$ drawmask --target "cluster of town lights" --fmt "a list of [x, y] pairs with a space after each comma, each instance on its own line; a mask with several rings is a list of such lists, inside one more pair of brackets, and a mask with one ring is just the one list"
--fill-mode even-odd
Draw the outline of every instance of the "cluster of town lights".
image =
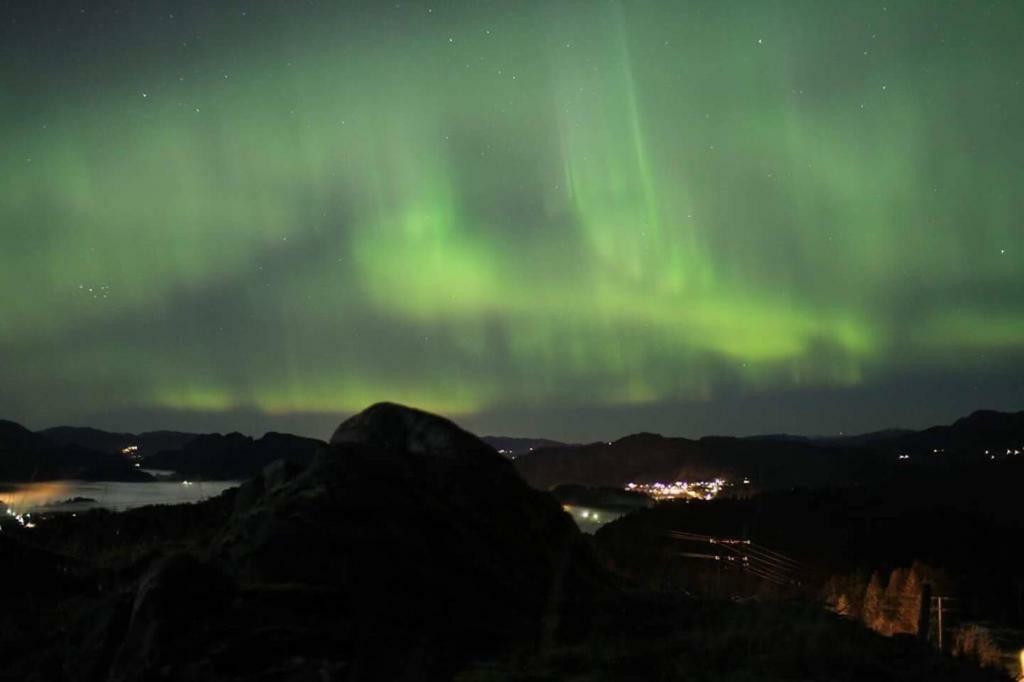
[[[652, 483], [630, 483], [626, 485], [626, 490], [645, 494], [656, 500], [691, 499], [708, 501], [714, 499], [726, 485], [726, 479], [717, 478], [710, 481], [677, 481], [669, 483], [656, 482]], [[748, 483], [748, 479], [744, 479], [744, 483]]]
[[26, 528], [35, 528], [35, 523], [31, 521], [31, 516], [29, 513], [21, 514], [17, 513], [13, 508], [6, 508], [7, 515], [12, 517], [22, 526]]

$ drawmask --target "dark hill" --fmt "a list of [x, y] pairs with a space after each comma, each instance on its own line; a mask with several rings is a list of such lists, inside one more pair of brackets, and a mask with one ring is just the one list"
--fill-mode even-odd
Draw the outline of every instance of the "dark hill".
[[820, 447], [806, 441], [717, 437], [707, 437], [696, 441], [683, 438], [668, 438], [655, 434], [643, 433], [629, 436], [613, 442], [566, 448], [543, 449], [515, 459], [515, 466], [531, 485], [543, 489], [562, 484], [622, 487], [629, 483], [708, 480], [720, 477], [734, 481], [750, 477], [760, 489], [856, 481], [869, 474], [875, 457], [869, 453], [852, 454], [841, 449]]
[[548, 489], [558, 484], [572, 483], [595, 487], [610, 486], [621, 488], [629, 482], [672, 481], [688, 477], [701, 477], [718, 471], [704, 465], [703, 451], [697, 442], [681, 438], [667, 438], [653, 434], [635, 434], [611, 443], [595, 443], [576, 447], [546, 448], [518, 457], [515, 461], [516, 470], [532, 485], [540, 489]]
[[306, 467], [278, 460], [240, 488], [197, 505], [142, 508], [119, 514], [100, 511], [44, 519], [36, 528], [5, 531], [0, 551], [25, 560], [26, 571], [0, 561], [0, 678], [29, 682], [230, 680], [235, 682], [328, 680], [665, 679], [766, 680], [827, 679], [890, 681], [993, 678], [928, 652], [923, 644], [881, 639], [814, 606], [745, 605], [685, 599], [677, 595], [620, 590], [594, 558], [589, 545], [551, 495], [531, 489], [516, 474], [510, 462], [448, 420], [394, 405], [377, 405], [345, 423]]
[[[73, 546], [78, 557], [93, 555], [105, 568], [104, 579], [121, 581], [74, 607], [82, 609], [81, 630], [62, 636], [57, 651], [68, 659], [64, 679], [134, 680], [139, 679], [443, 679], [476, 657], [557, 640], [591, 628], [594, 612], [617, 593], [574, 524], [551, 496], [531, 489], [517, 475], [509, 462], [480, 440], [439, 417], [393, 405], [377, 405], [341, 425], [331, 446], [323, 446], [307, 467], [278, 460], [238, 490], [205, 503], [178, 508], [145, 508], [122, 514], [94, 513], [52, 520], [34, 530], [33, 540], [54, 549]], [[26, 656], [15, 670], [35, 671], [45, 658]], [[183, 515], [203, 522], [184, 524], [174, 520]], [[54, 614], [64, 624], [76, 619]]]
[[1007, 413], [983, 410], [962, 418], [950, 425], [937, 426], [918, 432], [913, 432], [880, 441], [876, 444], [891, 451], [903, 450], [914, 453], [922, 453], [937, 449], [982, 455], [985, 450], [1000, 451], [1024, 449], [1024, 412]]
[[584, 626], [583, 613], [610, 589], [577, 528], [552, 497], [533, 490], [520, 480], [509, 463], [483, 442], [441, 417], [391, 404], [378, 404], [343, 423], [309, 468], [289, 479], [286, 466], [276, 465], [240, 490], [236, 510], [215, 547], [216, 555], [240, 581], [269, 585], [304, 585], [300, 598], [312, 591], [343, 605], [343, 622], [356, 636], [340, 645], [369, 668], [404, 676], [414, 667], [425, 671], [455, 659], [457, 651], [492, 651], [504, 641], [537, 642], [567, 628]]
[[860, 434], [845, 436], [817, 437], [807, 439], [817, 444], [824, 445], [834, 445], [851, 447], [860, 446], [870, 446], [910, 434], [914, 433], [913, 430], [892, 428]]
[[270, 432], [257, 440], [239, 433], [202, 435], [194, 438], [179, 450], [161, 452], [147, 457], [143, 461], [144, 466], [149, 469], [174, 471], [182, 477], [206, 480], [241, 480], [255, 475], [271, 462], [282, 458], [294, 464], [308, 465], [316, 450], [324, 445], [323, 441], [285, 434]]
[[11, 481], [35, 481], [65, 479], [127, 481], [140, 480], [150, 480], [149, 476], [139, 471], [125, 457], [95, 451], [73, 444], [58, 444], [13, 422], [0, 420], [0, 480]]
[[[1014, 413], [979, 411], [954, 423], [914, 432], [893, 429], [857, 436], [834, 438], [809, 438], [781, 435], [740, 438], [714, 436], [693, 440], [640, 433], [611, 442], [574, 447], [544, 448], [516, 458], [515, 466], [530, 484], [543, 490], [559, 484], [621, 487], [631, 482], [694, 480], [722, 477], [731, 480], [749, 477], [760, 490], [878, 483], [905, 469], [936, 468], [948, 471], [974, 466], [984, 457], [1024, 457], [1024, 412]], [[911, 461], [897, 462], [900, 453], [914, 455]]]
[[125, 447], [138, 446], [140, 455], [154, 454], [162, 451], [179, 449], [195, 438], [197, 434], [163, 430], [139, 433], [140, 434], [110, 432], [88, 427], [60, 426], [42, 430], [39, 433], [58, 445], [77, 445], [100, 452], [119, 454]]
[[355, 444], [420, 456], [429, 456], [429, 462], [450, 458], [453, 462], [476, 466], [483, 462], [489, 462], [496, 467], [507, 467], [505, 460], [499, 457], [494, 449], [476, 437], [445, 418], [419, 410], [392, 403], [383, 402], [375, 404], [345, 421], [336, 429], [330, 440], [331, 445]]
[[484, 436], [480, 439], [504, 455], [517, 456], [543, 448], [568, 447], [570, 444], [543, 438], [533, 438], [498, 436]]

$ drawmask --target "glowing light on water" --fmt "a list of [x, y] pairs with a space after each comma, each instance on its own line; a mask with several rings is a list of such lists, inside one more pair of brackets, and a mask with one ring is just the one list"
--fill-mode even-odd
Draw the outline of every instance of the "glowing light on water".
[[194, 503], [221, 494], [224, 490], [240, 485], [237, 481], [189, 482], [165, 481], [132, 482], [85, 481], [64, 480], [60, 481], [13, 484], [0, 492], [0, 506], [20, 513], [43, 511], [52, 512], [72, 512], [97, 507], [119, 511], [148, 505]]
[[55, 503], [67, 499], [70, 495], [71, 486], [69, 482], [63, 481], [55, 481], [20, 485], [9, 491], [0, 491], [0, 503], [10, 508], [30, 509]]

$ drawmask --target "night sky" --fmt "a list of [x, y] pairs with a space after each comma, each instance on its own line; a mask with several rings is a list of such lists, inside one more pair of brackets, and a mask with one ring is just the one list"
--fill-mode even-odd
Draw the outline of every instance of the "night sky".
[[39, 428], [67, 422], [119, 429], [290, 430], [324, 437], [343, 415], [385, 398], [443, 413], [478, 431], [594, 440], [646, 429], [671, 434], [779, 432], [832, 433], [945, 422], [979, 407], [1024, 410], [1024, 3], [932, 1], [412, 2], [5, 2], [0, 11], [0, 415]]

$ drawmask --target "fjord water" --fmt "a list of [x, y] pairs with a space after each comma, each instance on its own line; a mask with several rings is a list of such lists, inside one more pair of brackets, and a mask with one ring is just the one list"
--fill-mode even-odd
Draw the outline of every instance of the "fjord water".
[[227, 489], [240, 485], [239, 481], [188, 482], [176, 481], [127, 482], [102, 481], [59, 480], [54, 481], [23, 483], [0, 483], [0, 503], [19, 512], [48, 511], [79, 511], [92, 508], [104, 508], [120, 511], [148, 505], [194, 503], [218, 495]]

